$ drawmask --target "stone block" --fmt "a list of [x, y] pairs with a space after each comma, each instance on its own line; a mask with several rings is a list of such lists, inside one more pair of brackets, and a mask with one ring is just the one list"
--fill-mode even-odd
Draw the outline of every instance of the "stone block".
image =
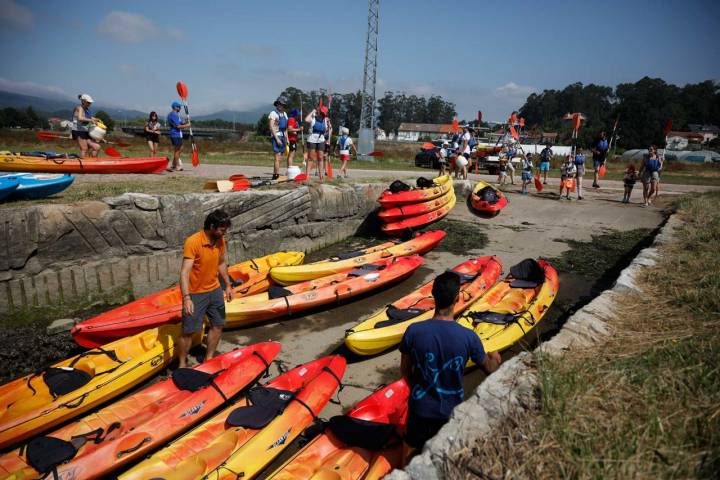
[[160, 205], [159, 199], [155, 196], [153, 196], [141, 193], [132, 193], [128, 194], [134, 203], [136, 207], [142, 210], [149, 211], [154, 211], [158, 209]]
[[119, 210], [114, 210], [108, 213], [108, 223], [119, 240], [118, 246], [131, 245], [139, 245], [143, 240], [143, 238], [124, 212]]
[[637, 264], [631, 263], [631, 265], [622, 270], [613, 287], [614, 290], [619, 292], [628, 291], [632, 291], [638, 293], [642, 292], [641, 288], [637, 285], [636, 280], [638, 274], [642, 267]]
[[113, 197], [106, 197], [101, 200], [109, 206], [115, 208], [122, 207], [131, 207], [134, 203], [132, 198], [129, 193], [125, 193], [121, 195]]
[[151, 211], [153, 212], [138, 210], [128, 210], [122, 212], [127, 218], [140, 236], [147, 240], [157, 240], [160, 238], [157, 232], [159, 219], [157, 212]]
[[35, 287], [37, 305], [42, 306], [47, 305], [49, 302], [48, 287], [46, 282], [47, 280], [46, 275], [41, 274], [32, 277], [33, 282]]
[[77, 297], [82, 297], [86, 296], [88, 292], [88, 288], [85, 279], [85, 272], [82, 266], [71, 266], [69, 268], [71, 272], [73, 285], [73, 290]]
[[9, 305], [7, 305], [13, 309], [21, 309], [26, 305], [24, 296], [22, 290], [21, 284], [21, 280], [17, 279], [13, 279], [8, 282], [7, 283], [9, 295]]
[[130, 285], [130, 277], [129, 264], [126, 259], [125, 259], [110, 263], [112, 273], [113, 285], [115, 287], [127, 286]]
[[48, 300], [48, 304], [53, 305], [59, 303], [62, 299], [61, 289], [59, 275], [58, 271], [48, 271], [41, 275], [44, 279], [46, 289], [46, 293]]
[[46, 334], [51, 335], [70, 331], [75, 324], [81, 320], [77, 318], [67, 318], [65, 319], [60, 319], [54, 320], [51, 324], [46, 327]]
[[65, 267], [58, 271], [59, 282], [60, 290], [62, 297], [63, 301], [67, 302], [69, 300], [77, 297], [77, 293], [74, 288], [72, 275], [72, 271], [69, 267]]
[[25, 307], [32, 307], [37, 305], [37, 295], [33, 280], [32, 278], [28, 277], [23, 277], [21, 280], [21, 287], [23, 294]]
[[88, 296], [93, 295], [101, 291], [98, 272], [97, 271], [98, 264], [94, 263], [90, 264], [83, 265], [83, 277], [86, 287], [86, 293]]
[[5, 271], [11, 269], [21, 269], [38, 247], [38, 220], [39, 216], [37, 208], [21, 209], [4, 209], [0, 226], [0, 251], [5, 252], [0, 258], [0, 271]]
[[102, 263], [96, 266], [96, 270], [99, 283], [99, 292], [110, 292], [113, 288], [115, 284], [113, 280], [112, 269], [110, 265], [106, 263]]

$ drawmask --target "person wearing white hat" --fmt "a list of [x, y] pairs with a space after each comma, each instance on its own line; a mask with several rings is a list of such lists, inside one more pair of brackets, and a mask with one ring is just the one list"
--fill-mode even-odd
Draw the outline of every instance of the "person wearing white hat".
[[98, 122], [98, 118], [94, 117], [90, 108], [93, 101], [92, 97], [87, 94], [82, 94], [77, 96], [80, 101], [80, 105], [76, 106], [73, 113], [73, 127], [71, 133], [72, 139], [76, 140], [80, 149], [80, 157], [84, 158], [88, 156], [88, 149], [91, 157], [97, 157], [100, 149], [100, 145], [92, 140], [89, 134], [89, 126]]
[[350, 159], [351, 149], [357, 156], [357, 151], [352, 139], [349, 135], [349, 129], [343, 126], [340, 130], [340, 135], [338, 138], [336, 146], [339, 153], [342, 164], [340, 169], [341, 175], [348, 179], [347, 164]]

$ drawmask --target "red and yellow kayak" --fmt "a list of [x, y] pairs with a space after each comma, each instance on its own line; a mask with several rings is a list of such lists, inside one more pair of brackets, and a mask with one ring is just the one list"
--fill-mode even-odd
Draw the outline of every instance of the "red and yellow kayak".
[[428, 188], [422, 188], [394, 193], [389, 190], [383, 192], [378, 200], [382, 207], [386, 209], [411, 204], [427, 201], [441, 196], [453, 189], [453, 183], [449, 174], [432, 179], [435, 186]]
[[[407, 328], [412, 324], [431, 318], [435, 307], [432, 291], [432, 280], [408, 295], [394, 302], [346, 332], [345, 344], [353, 352], [360, 355], [374, 355], [398, 344]], [[497, 281], [502, 272], [502, 262], [497, 256], [485, 256], [468, 260], [451, 269], [460, 275], [461, 281], [459, 301], [455, 305], [453, 313], [457, 316], [470, 305], [484, 295]]]
[[[87, 440], [76, 449], [75, 455], [64, 463], [55, 466], [58, 478], [80, 478], [85, 479], [106, 478], [109, 473], [157, 448], [202, 420], [260, 375], [280, 352], [281, 346], [276, 342], [265, 342], [229, 351], [191, 369], [211, 375], [214, 385], [207, 385], [195, 391], [179, 387], [172, 377], [142, 390], [49, 434], [54, 439], [79, 444], [78, 439], [82, 438]], [[41, 478], [45, 475], [28, 464], [28, 456], [41, 454], [42, 439], [33, 439], [24, 447], [10, 452], [0, 457], [0, 474], [9, 475], [26, 480]]]
[[404, 432], [407, 414], [407, 404], [410, 390], [406, 382], [401, 379], [373, 393], [358, 403], [345, 415], [331, 419], [324, 433], [314, 439], [267, 478], [274, 480], [310, 480], [321, 479], [356, 480], [379, 480], [402, 463], [403, 447], [399, 438]]
[[37, 152], [21, 153], [5, 152], [0, 154], [0, 171], [27, 172], [109, 174], [136, 173], [147, 174], [164, 172], [168, 163], [168, 157], [142, 157], [122, 158], [112, 157], [78, 158], [72, 155], [56, 154], [48, 152]]
[[[128, 390], [163, 369], [174, 358], [176, 342], [180, 335], [180, 325], [165, 325], [106, 345], [101, 349], [91, 350], [58, 363], [39, 373], [19, 378], [0, 387], [0, 450], [43, 432], [63, 422], [78, 416]], [[196, 343], [201, 339], [199, 335], [194, 339]]]
[[[507, 206], [508, 202], [507, 198], [501, 190], [490, 184], [482, 181], [478, 181], [471, 194], [471, 206], [477, 211], [484, 214], [497, 215], [501, 210]], [[489, 191], [490, 193], [489, 198], [484, 195], [484, 191]]]
[[423, 262], [423, 258], [417, 254], [408, 257], [390, 258], [359, 266], [358, 269], [323, 277], [289, 286], [284, 289], [271, 289], [267, 292], [226, 302], [226, 327], [240, 327], [275, 318], [287, 316], [324, 305], [335, 303], [381, 288], [410, 276]]
[[[182, 312], [182, 301], [179, 286], [172, 287], [144, 297], [81, 322], [72, 328], [71, 333], [78, 344], [88, 348], [94, 348], [119, 338], [135, 334], [146, 329], [169, 323], [180, 321]], [[229, 267], [228, 272], [233, 279], [242, 283], [234, 289], [235, 297], [253, 295], [267, 290], [270, 285], [269, 270], [275, 266], [300, 265], [304, 258], [304, 252], [280, 252], [242, 262]]]
[[453, 190], [448, 192], [437, 198], [423, 202], [386, 209], [379, 210], [378, 216], [386, 223], [390, 223], [400, 221], [407, 218], [431, 212], [436, 210], [446, 205], [454, 195]]
[[[254, 421], [266, 424], [257, 428], [246, 426], [234, 426], [234, 411], [251, 405], [248, 397], [241, 398], [235, 403], [125, 473], [119, 476], [119, 480], [145, 480], [156, 478], [171, 480], [194, 480], [202, 478], [216, 480], [253, 478], [288, 446], [317, 416], [337, 389], [346, 367], [346, 361], [341, 355], [325, 357], [297, 367], [271, 381], [264, 387], [269, 390], [255, 392], [272, 394], [273, 399], [280, 398], [288, 401], [281, 413], [267, 418], [262, 407], [243, 410], [244, 424]], [[252, 389], [248, 396], [255, 398]], [[266, 422], [260, 422], [262, 416]]]
[[412, 217], [408, 217], [396, 222], [384, 224], [381, 228], [384, 233], [391, 236], [400, 236], [409, 229], [415, 229], [423, 227], [435, 222], [447, 216], [454, 207], [456, 203], [456, 198], [453, 192], [447, 204], [438, 209], [424, 214]]
[[420, 233], [408, 241], [400, 242], [389, 242], [357, 252], [351, 252], [335, 257], [320, 261], [297, 266], [275, 267], [271, 269], [270, 274], [273, 280], [279, 284], [286, 285], [310, 280], [333, 274], [344, 272], [372, 262], [392, 257], [400, 257], [417, 254], [421, 255], [433, 249], [446, 235], [444, 231], [437, 230]]

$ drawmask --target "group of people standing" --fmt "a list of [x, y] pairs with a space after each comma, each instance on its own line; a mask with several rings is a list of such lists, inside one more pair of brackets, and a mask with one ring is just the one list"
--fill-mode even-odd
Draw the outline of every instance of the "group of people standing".
[[297, 149], [299, 134], [304, 154], [303, 161], [309, 175], [315, 172], [320, 182], [324, 181], [326, 169], [326, 160], [330, 162], [330, 155], [335, 151], [339, 153], [341, 162], [340, 176], [348, 177], [348, 171], [347, 164], [350, 159], [351, 152], [358, 154], [348, 128], [341, 126], [334, 150], [331, 141], [333, 127], [329, 117], [329, 110], [327, 106], [321, 105], [311, 110], [305, 117], [304, 121], [308, 127], [307, 141], [304, 142], [305, 132], [300, 123], [300, 113], [296, 108], [287, 113], [289, 100], [282, 94], [273, 103], [274, 108], [268, 115], [268, 121], [270, 132], [270, 140], [274, 155], [273, 179], [277, 179], [280, 175], [280, 165], [282, 156], [286, 155], [286, 165], [288, 169], [293, 166], [294, 156]]

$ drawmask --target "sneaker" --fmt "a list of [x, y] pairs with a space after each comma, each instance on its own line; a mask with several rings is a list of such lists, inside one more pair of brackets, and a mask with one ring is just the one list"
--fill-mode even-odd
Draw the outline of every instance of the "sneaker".
[[272, 175], [271, 180], [277, 180], [279, 178], [279, 174], [276, 173]]
[[579, 195], [578, 200], [582, 200], [585, 198], [581, 196], [580, 197]]
[[599, 188], [601, 187], [597, 184], [593, 184], [592, 187], [595, 188]]
[[547, 181], [545, 181], [544, 180], [543, 185], [547, 185]]

